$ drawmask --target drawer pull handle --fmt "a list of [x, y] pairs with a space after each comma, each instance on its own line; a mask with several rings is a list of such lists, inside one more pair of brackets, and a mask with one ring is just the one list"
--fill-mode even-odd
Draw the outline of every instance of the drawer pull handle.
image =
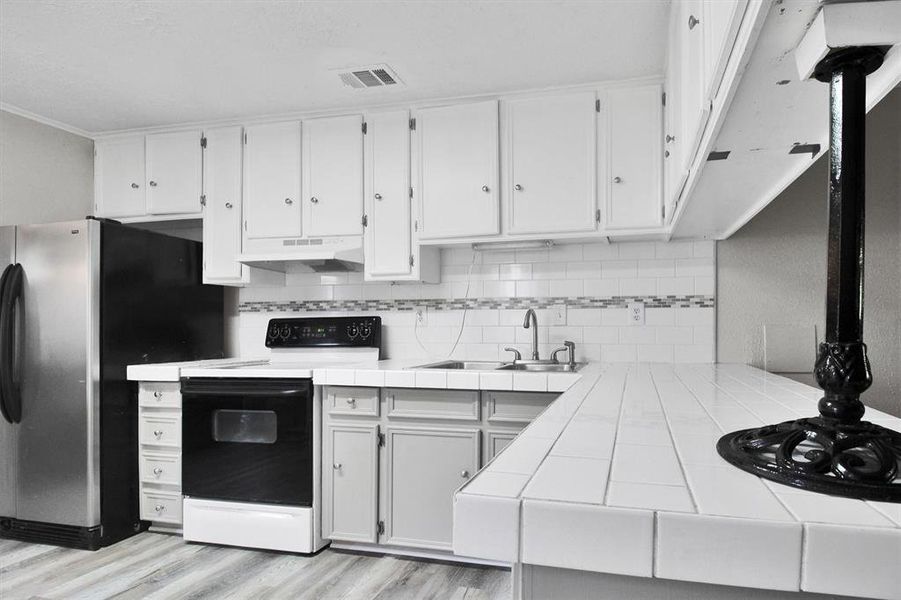
[[154, 398], [161, 401], [163, 393], [159, 391], [155, 391], [153, 394]]
[[333, 467], [335, 470], [339, 470], [342, 468], [342, 464], [340, 463], [334, 463]]
[[469, 478], [469, 471], [467, 470], [463, 470], [461, 473], [461, 477], [465, 479]]
[[355, 408], [356, 402], [355, 398], [348, 398], [346, 401], [349, 406], [351, 406], [351, 408]]
[[154, 509], [156, 513], [161, 513], [165, 510], [165, 506], [160, 504], [157, 504]]
[[153, 433], [153, 434], [157, 440], [161, 439], [163, 435], [163, 430], [155, 430]]
[[158, 477], [163, 473], [163, 469], [159, 467], [157, 467], [153, 469], [153, 474]]

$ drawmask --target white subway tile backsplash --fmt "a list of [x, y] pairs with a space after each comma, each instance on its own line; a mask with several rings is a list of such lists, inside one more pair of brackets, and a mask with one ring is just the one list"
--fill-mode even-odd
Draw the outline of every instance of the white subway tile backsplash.
[[[538, 342], [542, 358], [567, 339], [576, 342], [578, 360], [677, 362], [714, 361], [715, 309], [696, 306], [701, 302], [713, 304], [715, 293], [715, 242], [647, 242], [559, 244], [549, 249], [477, 252], [465, 247], [441, 249], [440, 284], [365, 282], [361, 272], [327, 274], [288, 272], [285, 287], [249, 287], [238, 290], [236, 315], [228, 321], [230, 345], [242, 356], [268, 357], [262, 333], [270, 317], [369, 314], [383, 316], [383, 357], [434, 361], [449, 356], [486, 360], [509, 359], [504, 347], [513, 346], [525, 353], [531, 351], [532, 331], [522, 328], [524, 309], [554, 297], [554, 305], [538, 308]], [[623, 297], [637, 297], [646, 304], [645, 323], [636, 327], [629, 324]], [[444, 302], [467, 299], [471, 307], [465, 311]], [[415, 308], [426, 308], [426, 322], [417, 325]], [[511, 389], [511, 377], [500, 386]], [[398, 385], [406, 381], [396, 375]]]

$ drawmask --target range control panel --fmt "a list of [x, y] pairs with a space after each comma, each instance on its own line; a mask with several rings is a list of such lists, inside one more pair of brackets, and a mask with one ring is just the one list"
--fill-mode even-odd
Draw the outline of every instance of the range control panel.
[[361, 317], [328, 317], [271, 319], [267, 329], [265, 345], [270, 348], [349, 347], [380, 347], [381, 319], [376, 316], [365, 316]]

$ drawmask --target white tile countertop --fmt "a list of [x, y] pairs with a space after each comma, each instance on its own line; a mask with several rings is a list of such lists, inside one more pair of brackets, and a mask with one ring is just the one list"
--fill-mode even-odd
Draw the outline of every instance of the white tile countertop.
[[[814, 415], [821, 390], [743, 365], [678, 365], [637, 363], [583, 368], [582, 377], [455, 495], [454, 553], [489, 560], [617, 574], [779, 590], [804, 591], [901, 600], [901, 504], [870, 502], [832, 497], [775, 484], [738, 470], [717, 456], [715, 441], [728, 431]], [[901, 419], [868, 408], [865, 418], [901, 431]]]

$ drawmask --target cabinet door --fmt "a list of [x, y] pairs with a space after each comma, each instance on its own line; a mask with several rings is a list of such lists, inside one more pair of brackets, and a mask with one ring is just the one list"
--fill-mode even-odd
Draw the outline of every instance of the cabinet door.
[[301, 236], [301, 204], [300, 200], [301, 186], [301, 123], [293, 122], [257, 125], [245, 129], [244, 176], [244, 206], [246, 234], [247, 238], [264, 238], [297, 237]]
[[201, 190], [202, 164], [201, 131], [184, 131], [148, 135], [146, 139], [146, 153], [147, 209], [150, 214], [167, 214], [198, 213], [201, 209], [200, 200]]
[[739, 28], [748, 0], [703, 0], [704, 41], [705, 89], [706, 98], [712, 100], [717, 94], [727, 62]]
[[204, 151], [203, 176], [205, 203], [203, 214], [203, 249], [204, 279], [220, 282], [225, 281], [241, 282], [246, 268], [237, 261], [241, 246], [242, 180], [243, 129], [239, 126], [206, 130], [207, 145]]
[[367, 117], [367, 128], [365, 150], [365, 212], [367, 216], [367, 225], [364, 231], [365, 263], [366, 278], [386, 278], [409, 275], [412, 269], [410, 263], [412, 240], [410, 185], [410, 149], [409, 112], [402, 110], [390, 112], [372, 114]]
[[610, 228], [637, 228], [660, 226], [662, 219], [662, 92], [660, 86], [650, 85], [638, 87], [610, 90], [607, 94], [609, 118], [609, 183], [607, 219], [606, 226]]
[[682, 26], [681, 13], [677, 8], [673, 7], [669, 24], [669, 40], [667, 48], [667, 60], [665, 78], [666, 103], [664, 109], [664, 190], [665, 218], [667, 222], [671, 220], [688, 173], [683, 163], [684, 143], [682, 132], [682, 80], [681, 45], [677, 43]]
[[97, 141], [96, 146], [95, 171], [95, 211], [97, 216], [113, 218], [142, 216], [146, 214], [144, 166], [145, 141], [143, 136], [118, 139]]
[[386, 495], [384, 543], [414, 547], [438, 549], [450, 549], [452, 544], [453, 514], [453, 493], [476, 472], [479, 466], [479, 448], [480, 438], [478, 429], [448, 429], [409, 427], [387, 427], [386, 432], [387, 439], [386, 456]]
[[685, 0], [673, 6], [673, 10], [679, 10], [681, 16], [678, 37], [682, 62], [681, 85], [682, 151], [682, 169], [687, 170], [695, 157], [710, 109], [709, 101], [706, 95], [704, 57], [704, 39], [706, 23], [702, 21], [703, 5], [701, 0]]
[[429, 239], [491, 235], [499, 233], [498, 154], [498, 110], [496, 101], [484, 102], [426, 109], [416, 114], [417, 160], [419, 179], [418, 195], [421, 209], [420, 239]]
[[511, 233], [535, 233], [593, 231], [596, 227], [595, 171], [596, 167], [596, 97], [594, 91], [557, 96], [505, 101], [507, 156], [506, 196], [509, 201], [509, 223]]
[[306, 236], [360, 235], [362, 232], [361, 218], [363, 213], [363, 135], [361, 114], [305, 121], [303, 127], [303, 166], [304, 232]]
[[332, 424], [327, 427], [323, 466], [324, 493], [323, 538], [335, 540], [376, 543], [377, 537], [378, 425], [344, 425]]

